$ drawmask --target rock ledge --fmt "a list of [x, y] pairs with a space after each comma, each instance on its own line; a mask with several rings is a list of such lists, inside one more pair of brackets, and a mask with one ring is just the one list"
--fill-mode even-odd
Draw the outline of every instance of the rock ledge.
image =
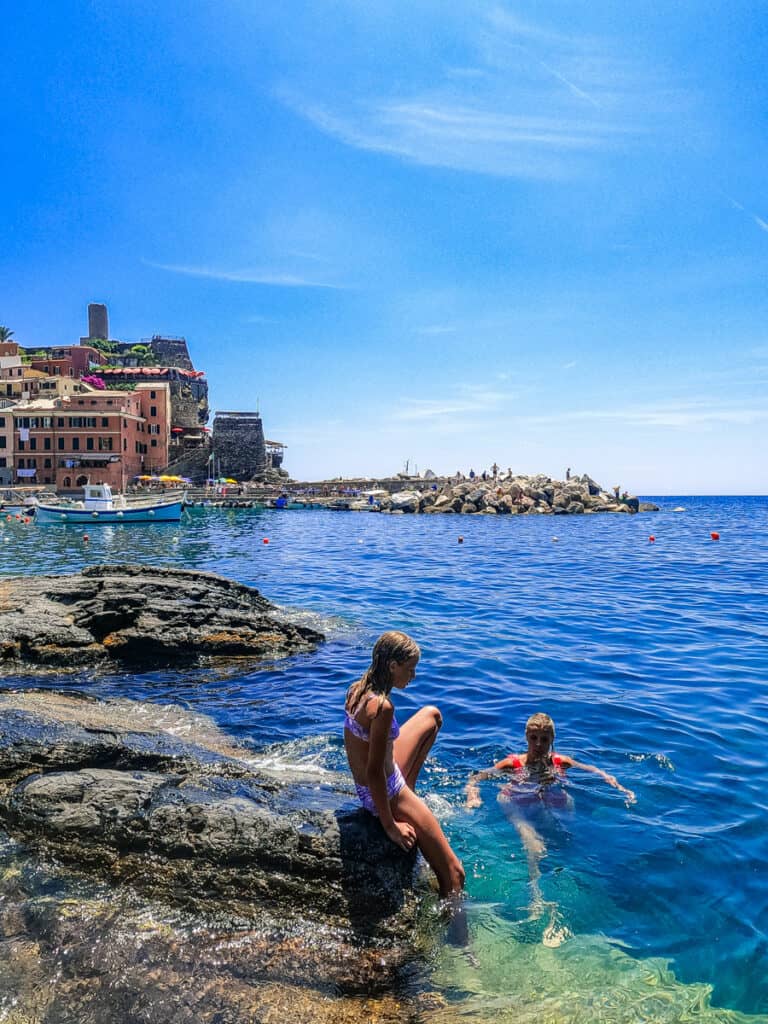
[[0, 580], [0, 671], [17, 671], [20, 665], [59, 670], [114, 664], [149, 669], [169, 664], [203, 663], [212, 659], [269, 659], [311, 649], [324, 640], [323, 635], [307, 627], [281, 620], [275, 608], [256, 590], [212, 573], [135, 565], [91, 566], [76, 574], [16, 577]]

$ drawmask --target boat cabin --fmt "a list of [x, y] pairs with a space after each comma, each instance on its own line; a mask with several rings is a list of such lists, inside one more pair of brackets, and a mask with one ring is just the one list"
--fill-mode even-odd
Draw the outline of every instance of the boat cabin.
[[85, 508], [91, 511], [108, 511], [112, 510], [114, 505], [112, 492], [109, 484], [105, 483], [98, 484], [86, 484], [84, 487], [84, 493], [83, 497]]

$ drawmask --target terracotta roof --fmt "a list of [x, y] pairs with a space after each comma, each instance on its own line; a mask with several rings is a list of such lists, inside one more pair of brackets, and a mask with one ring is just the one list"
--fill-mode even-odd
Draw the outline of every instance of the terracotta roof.
[[175, 370], [181, 376], [195, 379], [206, 376], [204, 371], [187, 370], [175, 367], [99, 367], [97, 372], [99, 376], [120, 376], [139, 377], [144, 376], [149, 377], [168, 376], [171, 370]]

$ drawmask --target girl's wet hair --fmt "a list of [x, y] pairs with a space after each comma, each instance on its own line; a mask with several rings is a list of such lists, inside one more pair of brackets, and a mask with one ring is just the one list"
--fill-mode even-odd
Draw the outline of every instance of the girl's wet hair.
[[348, 689], [345, 707], [350, 714], [355, 714], [366, 695], [375, 694], [386, 697], [392, 689], [392, 682], [390, 665], [392, 661], [401, 664], [412, 658], [419, 658], [421, 652], [415, 641], [405, 633], [395, 630], [386, 632], [379, 637], [373, 648], [371, 664], [360, 679]]
[[527, 720], [525, 729], [526, 735], [530, 729], [535, 729], [550, 732], [554, 741], [555, 734], [555, 726], [551, 717], [545, 713], [540, 712], [534, 714]]

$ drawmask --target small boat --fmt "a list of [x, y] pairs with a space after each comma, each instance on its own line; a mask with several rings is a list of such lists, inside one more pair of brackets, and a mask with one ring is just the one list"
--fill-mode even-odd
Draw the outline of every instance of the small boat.
[[39, 503], [36, 510], [35, 521], [41, 525], [86, 525], [167, 522], [176, 522], [180, 520], [184, 504], [184, 496], [166, 500], [149, 500], [127, 503], [122, 495], [115, 501], [108, 483], [84, 486], [84, 497], [82, 503], [50, 505]]

